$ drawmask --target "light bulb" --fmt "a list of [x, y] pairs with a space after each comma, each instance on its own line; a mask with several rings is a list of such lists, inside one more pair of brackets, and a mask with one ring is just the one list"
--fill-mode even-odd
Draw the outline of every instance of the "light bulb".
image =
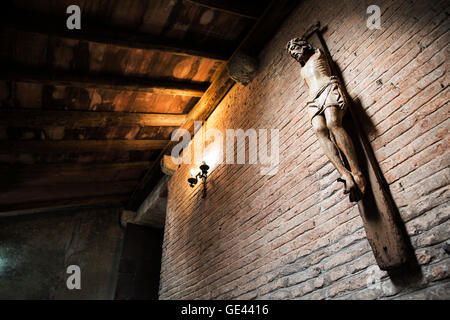
[[216, 150], [211, 149], [207, 151], [209, 152], [205, 152], [204, 156], [202, 160], [203, 163], [208, 165], [211, 167], [215, 166], [215, 165], [217, 162], [217, 152], [214, 151]]

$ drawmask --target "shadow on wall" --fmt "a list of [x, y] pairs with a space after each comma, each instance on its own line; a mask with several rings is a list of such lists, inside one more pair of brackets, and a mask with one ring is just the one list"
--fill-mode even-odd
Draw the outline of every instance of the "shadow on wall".
[[128, 223], [126, 227], [125, 232], [115, 295], [115, 300], [157, 300], [159, 287], [163, 236], [163, 230], [158, 228], [144, 226]]
[[[396, 206], [387, 183], [379, 168], [377, 168], [380, 174], [379, 178], [390, 203], [391, 214], [398, 231], [403, 242], [400, 246], [404, 247], [406, 262], [400, 266], [396, 268], [386, 270], [394, 285], [403, 288], [415, 284], [420, 283], [423, 278], [423, 275], [416, 256], [404, 223], [401, 217], [397, 206]], [[360, 133], [364, 136], [366, 132], [377, 132], [358, 99], [352, 100], [349, 98], [353, 112], [360, 121], [364, 130], [365, 131]], [[356, 133], [349, 115], [344, 116], [344, 127], [349, 131], [358, 154], [359, 159], [359, 163], [366, 163], [362, 149], [361, 143], [355, 139]], [[366, 214], [372, 215], [371, 219], [376, 219], [379, 214], [374, 199], [374, 193], [371, 192], [366, 195], [366, 200], [370, 207], [374, 209]], [[363, 166], [363, 170], [367, 173], [367, 167]]]
[[[358, 156], [358, 160], [363, 170], [367, 181], [369, 182], [368, 165], [372, 166], [377, 176], [377, 181], [380, 185], [383, 192], [384, 200], [389, 208], [391, 216], [396, 228], [389, 231], [398, 233], [396, 238], [402, 243], [395, 243], [404, 254], [401, 265], [391, 268], [384, 268], [395, 286], [403, 288], [420, 283], [423, 278], [423, 274], [414, 251], [411, 241], [402, 218], [393, 198], [388, 184], [385, 179], [379, 166], [377, 161], [370, 162], [366, 159], [365, 154], [374, 159], [376, 159], [367, 137], [367, 133], [374, 134], [377, 132], [375, 125], [365, 111], [359, 99], [352, 99], [344, 87], [343, 89], [349, 103], [353, 116], [360, 125], [358, 130], [355, 126], [350, 111], [346, 113], [343, 120], [343, 125], [350, 135], [354, 144]], [[372, 188], [368, 188], [367, 193], [362, 201], [366, 211], [361, 211], [361, 207], [359, 203], [360, 213], [364, 221], [363, 214], [368, 221], [380, 220], [381, 213], [375, 201], [375, 196], [382, 197], [379, 193], [375, 192]], [[342, 82], [342, 74], [336, 62], [334, 60], [330, 62], [333, 64], [332, 68], [334, 72]], [[371, 243], [375, 256], [377, 256], [376, 249]], [[365, 224], [366, 234], [368, 228]]]

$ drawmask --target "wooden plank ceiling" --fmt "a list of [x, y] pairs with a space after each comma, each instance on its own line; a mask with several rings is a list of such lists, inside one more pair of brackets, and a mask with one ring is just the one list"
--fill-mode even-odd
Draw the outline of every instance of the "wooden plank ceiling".
[[[172, 131], [186, 122], [187, 115], [207, 90], [214, 78], [254, 25], [269, 1], [131, 0], [15, 0], [2, 2], [0, 40], [0, 212], [127, 200], [144, 174], [168, 144]], [[74, 4], [80, 6], [82, 14], [80, 31], [66, 29], [66, 7]]]

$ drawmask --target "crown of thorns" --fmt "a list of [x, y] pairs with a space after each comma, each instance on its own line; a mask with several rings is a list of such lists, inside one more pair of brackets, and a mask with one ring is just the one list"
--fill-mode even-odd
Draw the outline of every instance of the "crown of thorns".
[[286, 50], [289, 51], [292, 46], [295, 45], [302, 47], [309, 50], [314, 50], [313, 46], [303, 38], [294, 38], [289, 41], [286, 46]]

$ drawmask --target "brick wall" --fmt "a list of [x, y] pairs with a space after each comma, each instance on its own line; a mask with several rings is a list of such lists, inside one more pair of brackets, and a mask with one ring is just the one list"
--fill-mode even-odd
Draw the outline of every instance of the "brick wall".
[[[450, 298], [449, 257], [445, 250], [450, 234], [448, 202], [449, 194], [448, 78], [447, 74], [449, 33], [448, 2], [444, 1], [307, 1], [302, 1], [260, 55], [261, 67], [255, 79], [247, 86], [235, 85], [211, 116], [205, 126], [223, 131], [228, 128], [278, 128], [280, 132], [280, 164], [276, 176], [260, 175], [260, 165], [217, 165], [210, 174], [207, 199], [201, 199], [201, 184], [192, 189], [186, 183], [191, 165], [183, 165], [170, 180], [161, 274], [160, 299], [300, 299]], [[312, 131], [304, 105], [307, 95], [298, 67], [285, 51], [285, 44], [290, 39], [301, 34], [318, 19], [329, 27], [324, 37], [340, 69], [351, 97], [360, 102], [372, 124], [365, 127], [376, 156], [404, 222], [421, 269], [422, 278], [398, 282], [377, 267], [357, 209], [342, 193], [342, 184], [336, 181], [338, 174], [322, 152]], [[381, 7], [381, 30], [369, 30], [366, 26], [366, 9], [372, 3]]]

